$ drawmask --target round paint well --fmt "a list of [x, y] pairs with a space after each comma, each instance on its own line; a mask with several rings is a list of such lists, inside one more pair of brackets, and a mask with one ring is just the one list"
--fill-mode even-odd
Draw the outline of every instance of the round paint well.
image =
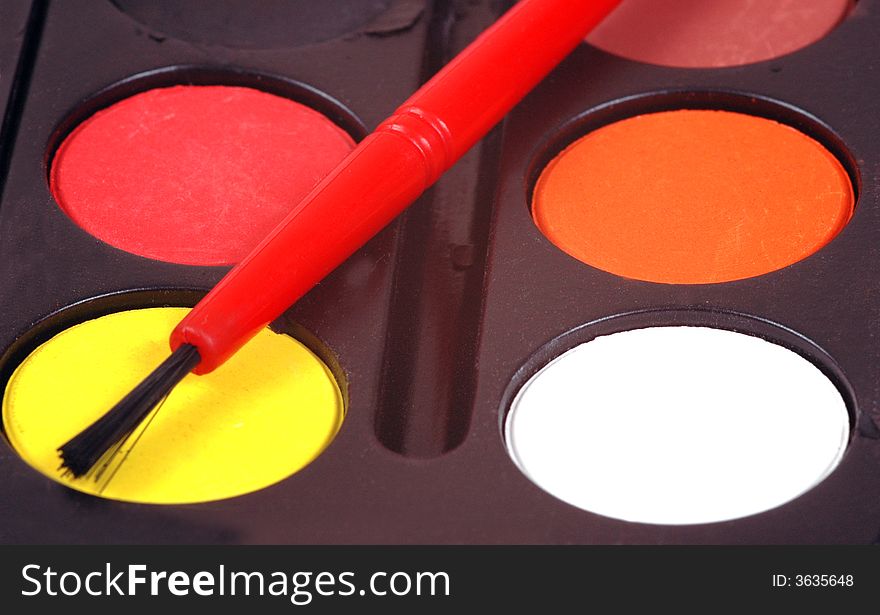
[[281, 48], [311, 44], [332, 39], [357, 31], [389, 10], [393, 0], [319, 0], [259, 0], [259, 8], [250, 0], [176, 0], [172, 2], [157, 2], [153, 0], [111, 0], [116, 7], [143, 25], [161, 34], [197, 43], [235, 48], [254, 49]]
[[704, 68], [735, 66], [769, 60], [791, 53], [816, 42], [824, 37], [844, 19], [854, 4], [853, 0], [689, 0], [626, 0], [605, 19], [586, 39], [588, 43], [610, 53], [632, 60], [671, 67]]
[[6, 386], [2, 408], [4, 429], [11, 444], [26, 462], [50, 478], [76, 490], [116, 500], [161, 504], [195, 503], [233, 497], [264, 488], [294, 474], [318, 456], [335, 436], [343, 420], [344, 410], [340, 389], [330, 370], [313, 352], [291, 337], [264, 329], [221, 368], [205, 376], [188, 375], [117, 453], [98, 480], [91, 476], [75, 479], [60, 472], [57, 448], [108, 410], [169, 354], [167, 334], [188, 310], [184, 308], [149, 308], [109, 314], [65, 329], [32, 351], [16, 368]]
[[631, 330], [602, 336], [573, 348], [546, 364], [519, 389], [504, 423], [507, 449], [520, 470], [546, 492], [579, 508], [605, 516], [635, 522], [678, 525], [718, 522], [762, 512], [789, 502], [818, 484], [838, 465], [848, 442], [850, 423], [846, 405], [838, 389], [814, 364], [788, 349], [753, 336], [707, 327], [666, 326]]
[[352, 138], [329, 118], [311, 108], [288, 99], [246, 87], [222, 86], [178, 86], [149, 90], [120, 101], [94, 114], [74, 129], [59, 146], [51, 163], [50, 188], [60, 208], [79, 226], [102, 241], [127, 252], [162, 261], [194, 265], [230, 265], [240, 260], [279, 223], [290, 210], [355, 147]]
[[849, 221], [856, 203], [852, 183], [842, 163], [821, 143], [790, 126], [761, 117], [729, 111], [684, 109], [639, 115], [608, 124], [572, 142], [543, 168], [532, 192], [532, 215], [540, 231], [561, 250], [589, 265], [620, 276], [647, 281], [677, 284], [715, 283], [743, 279], [775, 271], [810, 256], [831, 241]]

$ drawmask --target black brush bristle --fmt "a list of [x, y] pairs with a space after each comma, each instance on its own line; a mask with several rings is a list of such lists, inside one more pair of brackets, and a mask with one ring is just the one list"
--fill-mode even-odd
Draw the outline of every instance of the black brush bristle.
[[185, 344], [178, 347], [168, 358], [129, 393], [100, 418], [58, 449], [62, 460], [62, 468], [66, 468], [73, 476], [78, 477], [88, 474], [100, 459], [116, 445], [125, 440], [148, 415], [201, 360], [196, 346]]

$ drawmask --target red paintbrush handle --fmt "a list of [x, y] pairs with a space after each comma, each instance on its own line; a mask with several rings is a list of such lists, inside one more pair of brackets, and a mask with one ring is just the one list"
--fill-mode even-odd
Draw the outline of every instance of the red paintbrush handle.
[[171, 336], [172, 350], [185, 343], [197, 346], [202, 361], [194, 371], [199, 374], [212, 371], [383, 228], [487, 132], [578, 43], [620, 0], [522, 0], [450, 62], [353, 150], [283, 221], [263, 242], [225, 276], [213, 290], [178, 324]]

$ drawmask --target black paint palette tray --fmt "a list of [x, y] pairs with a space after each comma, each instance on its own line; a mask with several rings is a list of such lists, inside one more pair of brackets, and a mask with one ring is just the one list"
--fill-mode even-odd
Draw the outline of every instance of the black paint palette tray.
[[[583, 43], [490, 134], [411, 207], [273, 324], [273, 332], [294, 338], [323, 363], [338, 386], [345, 419], [312, 461], [290, 475], [234, 497], [179, 504], [140, 503], [80, 493], [39, 472], [16, 451], [16, 424], [5, 424], [0, 450], [4, 543], [747, 543], [872, 543], [880, 532], [880, 450], [876, 284], [880, 255], [873, 237], [880, 226], [877, 178], [879, 118], [873, 110], [880, 85], [870, 66], [879, 44], [880, 3], [861, 0], [825, 37], [789, 54], [737, 66], [688, 68], [637, 62]], [[499, 2], [389, 0], [365, 2], [218, 2], [205, 14], [196, 3], [117, 1], [3, 2], [2, 37], [0, 76], [14, 68], [15, 82], [0, 79], [0, 97], [9, 102], [4, 123], [0, 212], [0, 372], [6, 392], [35, 349], [83, 323], [142, 308], [191, 306], [227, 272], [230, 263], [187, 263], [146, 256], [105, 242], [59, 203], [52, 167], [80, 127], [139, 94], [176, 88], [218, 86], [251, 89], [295, 102], [321, 114], [353, 142], [362, 137], [507, 8]], [[830, 383], [845, 416], [844, 439], [833, 465], [804, 490], [770, 507], [705, 522], [665, 522], [612, 514], [572, 500], [541, 481], [515, 444], [511, 418], [570, 353], [627, 332], [683, 329], [726, 333], [783, 351]], [[762, 273], [729, 280], [669, 282], [624, 275], [571, 254], [540, 221], [543, 178], [591, 135], [636, 117], [706, 110], [731, 112], [784, 126], [824, 148], [852, 190], [852, 216], [813, 253]], [[586, 370], [556, 397], [559, 407], [587, 408], [590, 390], [599, 387]], [[624, 363], [627, 385], [610, 395], [648, 388], [636, 362]], [[625, 453], [645, 476], [658, 459], [640, 456], [640, 444]], [[741, 382], [700, 401], [706, 408], [720, 403], [750, 383]], [[705, 493], [726, 492], [723, 476], [715, 474], [693, 489]], [[698, 426], [693, 437], [711, 448], [723, 429]], [[786, 456], [786, 438], [778, 438], [766, 450]], [[603, 473], [608, 467], [584, 466], [576, 477]], [[622, 481], [609, 483], [612, 495], [632, 488]], [[700, 388], [682, 376], [681, 395]], [[283, 446], [271, 451], [276, 458], [290, 454]], [[639, 442], [636, 428], [622, 440]], [[742, 458], [758, 454], [745, 443]], [[785, 391], [772, 404], [785, 405]], [[47, 390], [65, 381], [45, 381]]]

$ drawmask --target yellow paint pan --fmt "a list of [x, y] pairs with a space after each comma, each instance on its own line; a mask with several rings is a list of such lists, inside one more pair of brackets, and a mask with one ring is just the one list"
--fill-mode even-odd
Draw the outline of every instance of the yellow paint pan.
[[340, 389], [330, 370], [316, 355], [294, 338], [265, 329], [222, 367], [205, 376], [188, 375], [121, 448], [98, 482], [89, 476], [76, 479], [61, 474], [57, 448], [108, 410], [168, 355], [167, 334], [188, 310], [184, 308], [148, 308], [114, 313], [78, 324], [54, 336], [27, 356], [12, 374], [3, 397], [2, 414], [7, 438], [25, 461], [45, 475], [74, 489], [112, 499], [163, 504], [203, 502], [240, 495], [274, 484], [303, 468], [323, 451], [338, 431], [345, 413]]

